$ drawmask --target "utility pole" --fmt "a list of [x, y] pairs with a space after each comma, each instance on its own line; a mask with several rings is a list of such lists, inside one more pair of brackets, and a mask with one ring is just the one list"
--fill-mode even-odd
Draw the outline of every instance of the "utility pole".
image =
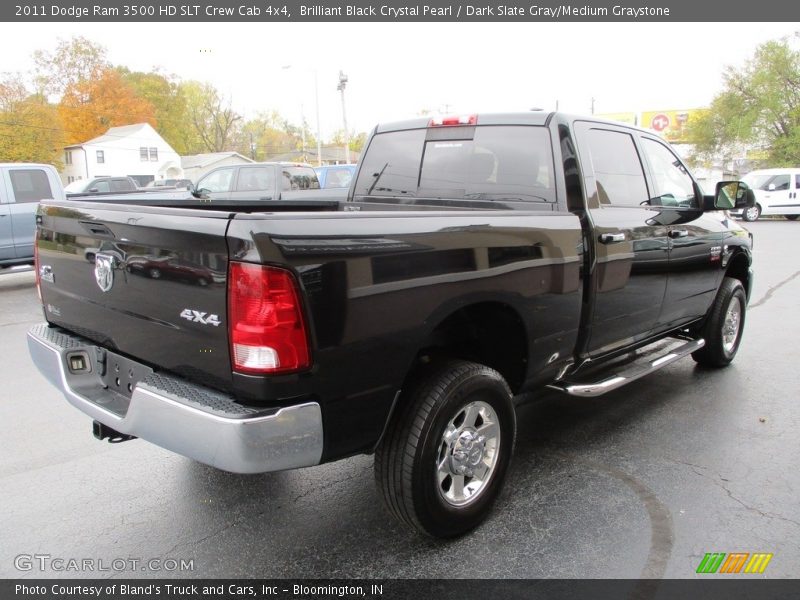
[[590, 111], [591, 109], [591, 115], [594, 115], [595, 109], [595, 98], [593, 97], [591, 97], [591, 106]]
[[341, 92], [341, 99], [343, 119], [344, 131], [345, 159], [346, 163], [350, 164], [350, 155], [349, 146], [350, 140], [346, 116], [345, 99], [345, 88], [349, 78], [340, 70], [339, 75], [339, 83], [336, 89]]
[[[314, 68], [309, 70], [313, 72], [314, 78], [315, 101], [317, 145], [317, 165], [322, 166], [321, 139], [320, 117], [319, 108], [318, 77], [318, 71]], [[303, 121], [303, 125], [305, 125], [303, 107], [301, 102], [301, 118]], [[285, 65], [281, 67], [284, 70], [292, 69], [292, 65]], [[305, 134], [305, 128], [303, 128], [303, 134]], [[305, 141], [303, 145], [305, 146]]]
[[251, 157], [254, 161], [256, 158], [256, 144], [255, 144], [252, 132], [250, 134], [250, 145]]

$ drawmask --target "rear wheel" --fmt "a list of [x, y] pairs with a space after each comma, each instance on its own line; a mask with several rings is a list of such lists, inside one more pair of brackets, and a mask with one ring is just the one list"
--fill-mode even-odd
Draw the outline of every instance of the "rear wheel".
[[149, 276], [154, 279], [158, 279], [161, 278], [161, 271], [157, 268], [150, 268], [148, 271]]
[[425, 534], [436, 537], [454, 537], [473, 529], [485, 519], [502, 486], [513, 450], [516, 431], [515, 414], [510, 390], [500, 374], [486, 366], [464, 361], [450, 361], [420, 374], [401, 396], [401, 411], [393, 420], [375, 454], [375, 476], [387, 509], [399, 520]]
[[745, 320], [747, 300], [744, 289], [740, 281], [726, 276], [712, 306], [706, 322], [699, 333], [699, 337], [703, 337], [706, 343], [704, 347], [691, 355], [695, 361], [702, 365], [714, 367], [722, 367], [728, 365], [736, 355], [741, 341]]
[[760, 217], [761, 213], [761, 206], [757, 204], [752, 207], [744, 209], [742, 216], [744, 220], [749, 222], [756, 221]]

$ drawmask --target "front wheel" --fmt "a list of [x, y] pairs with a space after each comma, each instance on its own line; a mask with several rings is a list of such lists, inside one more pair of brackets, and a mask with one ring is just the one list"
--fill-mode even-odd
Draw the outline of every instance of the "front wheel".
[[756, 221], [760, 217], [761, 213], [761, 206], [757, 204], [749, 208], [747, 208], [743, 211], [742, 216], [744, 220], [749, 222]]
[[429, 536], [447, 538], [464, 534], [478, 525], [486, 518], [502, 486], [512, 455], [516, 432], [516, 423], [511, 391], [500, 374], [486, 366], [464, 361], [450, 361], [419, 375], [401, 396], [401, 409], [391, 423], [375, 454], [375, 477], [387, 509], [402, 522]]
[[796, 214], [792, 214], [794, 215], [785, 215], [786, 219], [792, 221], [794, 221], [800, 218], [800, 215]]
[[695, 361], [703, 365], [713, 367], [723, 367], [728, 365], [736, 355], [741, 341], [745, 320], [747, 299], [741, 281], [726, 276], [713, 303], [706, 322], [698, 335], [704, 338], [706, 343], [704, 347], [691, 355]]

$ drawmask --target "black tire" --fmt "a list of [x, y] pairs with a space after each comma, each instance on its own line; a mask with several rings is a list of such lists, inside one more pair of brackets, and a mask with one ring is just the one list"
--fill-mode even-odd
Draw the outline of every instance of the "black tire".
[[800, 218], [800, 215], [794, 214], [792, 215], [785, 215], [785, 217], [787, 220], [794, 221]]
[[[747, 299], [742, 283], [737, 279], [725, 277], [709, 312], [707, 320], [697, 335], [705, 339], [705, 346], [692, 354], [693, 360], [702, 365], [712, 367], [725, 367], [734, 359], [741, 342], [745, 320]], [[738, 310], [739, 316], [734, 324], [726, 321], [729, 311], [737, 301], [739, 305]], [[731, 326], [735, 329], [736, 334], [732, 344], [730, 336], [726, 339], [726, 332], [731, 333]]]
[[749, 222], [756, 221], [761, 215], [762, 210], [760, 205], [756, 204], [751, 208], [747, 208], [743, 209], [742, 214], [742, 219]]
[[[502, 376], [494, 370], [480, 364], [455, 360], [428, 367], [419, 373], [401, 395], [398, 413], [393, 418], [375, 454], [375, 478], [388, 511], [399, 520], [422, 533], [439, 538], [455, 537], [473, 529], [485, 519], [502, 487], [513, 451], [516, 432], [516, 421], [511, 391]], [[459, 460], [463, 460], [456, 468], [466, 467], [468, 475], [447, 475], [440, 481], [442, 474]], [[458, 489], [466, 497], [462, 505], [455, 505]], [[449, 447], [445, 433], [449, 426], [453, 442]], [[484, 470], [486, 474], [483, 480], [476, 472]], [[490, 431], [498, 432], [493, 444]], [[449, 493], [455, 497], [450, 501], [446, 497]], [[461, 425], [454, 426], [462, 416]], [[466, 422], [472, 420], [473, 427]]]

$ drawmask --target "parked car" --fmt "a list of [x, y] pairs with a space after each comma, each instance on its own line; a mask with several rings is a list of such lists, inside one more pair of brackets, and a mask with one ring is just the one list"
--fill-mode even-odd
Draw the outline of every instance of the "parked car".
[[342, 164], [340, 165], [325, 165], [314, 168], [322, 188], [348, 188], [355, 173], [357, 164]]
[[[44, 202], [39, 211], [41, 235], [63, 240], [57, 247], [40, 246], [38, 261], [55, 277], [38, 281], [46, 321], [28, 331], [32, 361], [72, 405], [91, 417], [96, 438], [122, 441], [138, 437], [215, 467], [239, 473], [277, 471], [325, 463], [361, 453], [375, 453], [375, 478], [388, 511], [411, 528], [439, 538], [464, 534], [483, 521], [502, 488], [517, 437], [514, 395], [548, 387], [588, 401], [691, 355], [701, 365], [720, 368], [732, 362], [741, 343], [752, 279], [752, 237], [721, 211], [752, 206], [754, 194], [741, 182], [719, 182], [715, 195], [706, 196], [672, 148], [654, 133], [617, 123], [553, 113], [527, 112], [413, 120], [378, 125], [367, 142], [346, 202], [338, 212], [273, 211], [215, 207], [206, 202], [169, 206]], [[214, 266], [226, 279], [208, 287], [166, 285], [162, 277], [125, 277], [114, 253], [97, 253], [94, 265], [73, 258], [104, 239], [123, 239], [168, 255]], [[244, 176], [245, 167], [227, 173], [227, 190]]]
[[300, 163], [276, 162], [266, 162], [241, 165], [220, 167], [211, 171], [199, 180], [195, 187], [196, 193], [212, 201], [217, 200], [271, 201], [313, 199], [319, 200], [328, 199], [336, 199], [345, 200], [346, 190], [331, 190], [320, 192], [320, 183], [312, 166]]
[[207, 267], [176, 256], [133, 256], [126, 257], [125, 267], [128, 272], [149, 277], [155, 279], [166, 278], [206, 286], [214, 281], [214, 273]]
[[52, 165], [27, 163], [1, 163], [0, 168], [0, 267], [7, 267], [22, 264], [32, 264], [34, 259], [35, 214], [38, 202], [44, 199], [64, 200], [65, 194], [58, 174]]
[[130, 177], [98, 177], [98, 178], [74, 181], [64, 187], [67, 196], [99, 193], [124, 192], [135, 191], [139, 189], [135, 180]]
[[784, 168], [771, 169], [755, 170], [743, 177], [743, 181], [754, 190], [756, 202], [754, 206], [744, 210], [734, 210], [730, 211], [733, 216], [738, 216], [747, 221], [754, 221], [763, 215], [781, 215], [790, 220], [797, 220], [800, 216], [800, 201], [797, 196], [800, 189], [800, 169]]

